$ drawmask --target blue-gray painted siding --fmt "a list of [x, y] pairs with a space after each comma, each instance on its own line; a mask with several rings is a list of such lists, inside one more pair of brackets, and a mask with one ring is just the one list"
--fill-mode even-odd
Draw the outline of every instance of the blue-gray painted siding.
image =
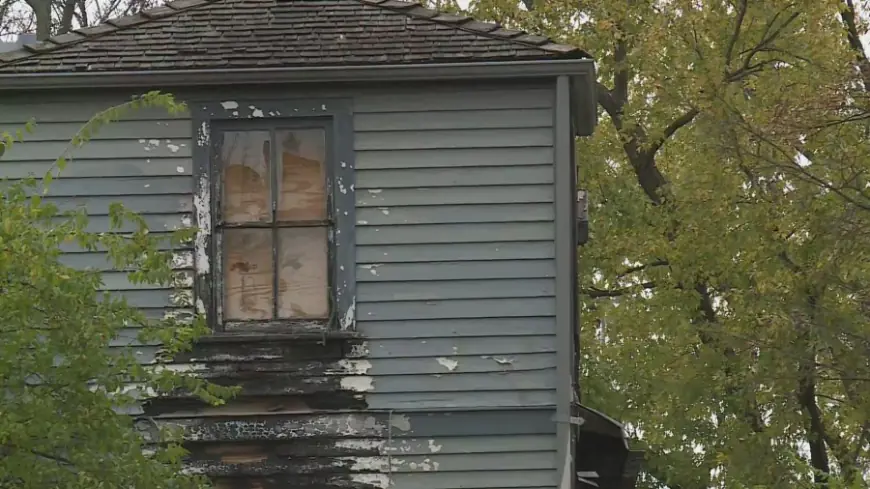
[[507, 91], [463, 90], [436, 97], [410, 92], [390, 96], [362, 96], [356, 99], [354, 120], [357, 169], [357, 326], [369, 341], [373, 390], [366, 399], [375, 408], [406, 409], [547, 406], [555, 404], [554, 240], [552, 91], [544, 89]]
[[[461, 412], [490, 408], [509, 410], [522, 424], [524, 408], [546, 413], [555, 406], [556, 377], [553, 152], [553, 92], [550, 88], [471, 90], [355, 92], [357, 328], [367, 339], [366, 375], [374, 379], [364, 397], [373, 410], [396, 412], [433, 411]], [[130, 119], [105, 127], [93, 141], [76, 153], [76, 158], [53, 187], [52, 199], [64, 208], [87, 205], [94, 230], [108, 229], [107, 206], [117, 200], [144, 214], [155, 233], [189, 222], [192, 206], [191, 129], [189, 120], [151, 110], [135, 112]], [[384, 453], [406, 451], [407, 463], [391, 470], [396, 488], [539, 488], [556, 486], [555, 422], [551, 427], [529, 435], [405, 438], [399, 433]], [[111, 101], [67, 99], [54, 103], [44, 99], [39, 105], [0, 104], [0, 127], [11, 128], [33, 116], [40, 122], [35, 133], [2, 158], [0, 175], [15, 179], [46, 170], [78, 127]], [[100, 253], [69, 249], [63, 260], [72, 265], [104, 268], [105, 289], [121, 294], [153, 316], [172, 308], [170, 290], [131, 284], [121, 272], [109, 271]], [[154, 346], [137, 347], [145, 362], [154, 357]], [[116, 344], [131, 344], [132, 330], [117, 340]]]

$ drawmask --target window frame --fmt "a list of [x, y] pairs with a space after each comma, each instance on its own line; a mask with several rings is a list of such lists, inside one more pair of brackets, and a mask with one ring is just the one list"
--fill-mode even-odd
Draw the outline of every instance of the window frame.
[[[233, 100], [194, 102], [190, 104], [195, 143], [193, 150], [195, 226], [198, 230], [194, 244], [195, 268], [194, 298], [198, 314], [204, 314], [213, 334], [244, 334], [267, 333], [285, 334], [302, 333], [327, 333], [335, 331], [351, 331], [355, 329], [355, 202], [353, 132], [351, 102], [346, 99], [323, 99], [319, 100]], [[222, 307], [224, 294], [222, 265], [225, 252], [221, 244], [222, 231], [221, 222], [223, 184], [220, 144], [225, 131], [264, 131], [303, 129], [320, 128], [325, 129], [326, 147], [325, 172], [326, 176], [327, 226], [328, 249], [327, 254], [330, 315], [329, 319], [282, 319], [227, 322], [223, 320]], [[277, 150], [273, 148], [273, 159]]]

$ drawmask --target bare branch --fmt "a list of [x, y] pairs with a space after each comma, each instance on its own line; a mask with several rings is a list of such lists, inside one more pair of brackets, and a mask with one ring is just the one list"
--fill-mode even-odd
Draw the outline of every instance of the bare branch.
[[611, 297], [618, 297], [638, 292], [641, 290], [647, 290], [655, 288], [656, 284], [653, 282], [646, 282], [635, 286], [618, 289], [600, 289], [592, 287], [588, 288], [580, 288], [580, 294], [593, 298]]
[[662, 136], [652, 143], [646, 152], [653, 155], [661, 148], [665, 141], [671, 137], [681, 128], [692, 122], [700, 113], [699, 109], [693, 107], [670, 123], [665, 129]]
[[736, 18], [734, 30], [726, 48], [725, 57], [726, 66], [731, 63], [735, 46], [739, 37], [743, 22], [748, 6], [748, 0], [739, 0], [740, 5], [738, 9], [738, 13]]

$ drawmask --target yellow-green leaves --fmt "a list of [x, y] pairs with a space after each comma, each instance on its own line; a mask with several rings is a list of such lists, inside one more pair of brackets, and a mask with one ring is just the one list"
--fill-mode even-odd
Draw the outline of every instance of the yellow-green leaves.
[[[68, 148], [43, 177], [4, 182], [0, 192], [0, 387], [0, 486], [27, 489], [92, 489], [97, 488], [200, 489], [206, 481], [181, 471], [182, 447], [171, 440], [148, 439], [135, 429], [130, 418], [115, 412], [119, 408], [133, 409], [141, 402], [136, 392], [160, 393], [186, 391], [210, 403], [220, 403], [234, 391], [171, 369], [159, 369], [160, 358], [145, 366], [135, 351], [121, 346], [138, 338], [161, 340], [170, 354], [189, 348], [195, 339], [208, 331], [200, 317], [150, 317], [116, 294], [106, 293], [101, 271], [75, 268], [69, 263], [87, 255], [107, 257], [104, 267], [116, 274], [127, 274], [129, 283], [167, 289], [187, 287], [172, 266], [172, 250], [192, 233], [191, 229], [166, 234], [149, 234], [144, 218], [117, 203], [109, 208], [110, 232], [91, 232], [85, 210], [60, 212], [51, 194], [52, 183], [72, 161], [73, 151], [99, 135], [99, 129], [135, 109], [159, 106], [171, 111], [184, 110], [171, 96], [153, 92], [96, 115], [73, 137]], [[30, 122], [22, 130], [3, 133], [0, 143], [7, 150], [34, 129]]]

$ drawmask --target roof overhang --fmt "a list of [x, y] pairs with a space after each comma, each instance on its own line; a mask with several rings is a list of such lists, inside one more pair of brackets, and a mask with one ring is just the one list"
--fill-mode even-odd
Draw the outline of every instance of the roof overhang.
[[176, 70], [164, 71], [157, 70], [112, 72], [6, 73], [0, 74], [0, 91], [45, 89], [171, 87], [208, 86], [223, 86], [237, 84], [276, 84], [374, 82], [493, 79], [520, 79], [553, 77], [561, 75], [582, 76], [595, 76], [594, 60], [587, 58], [525, 61], [506, 61], [405, 65], [325, 66], [276, 68], [270, 67], [243, 69]]

